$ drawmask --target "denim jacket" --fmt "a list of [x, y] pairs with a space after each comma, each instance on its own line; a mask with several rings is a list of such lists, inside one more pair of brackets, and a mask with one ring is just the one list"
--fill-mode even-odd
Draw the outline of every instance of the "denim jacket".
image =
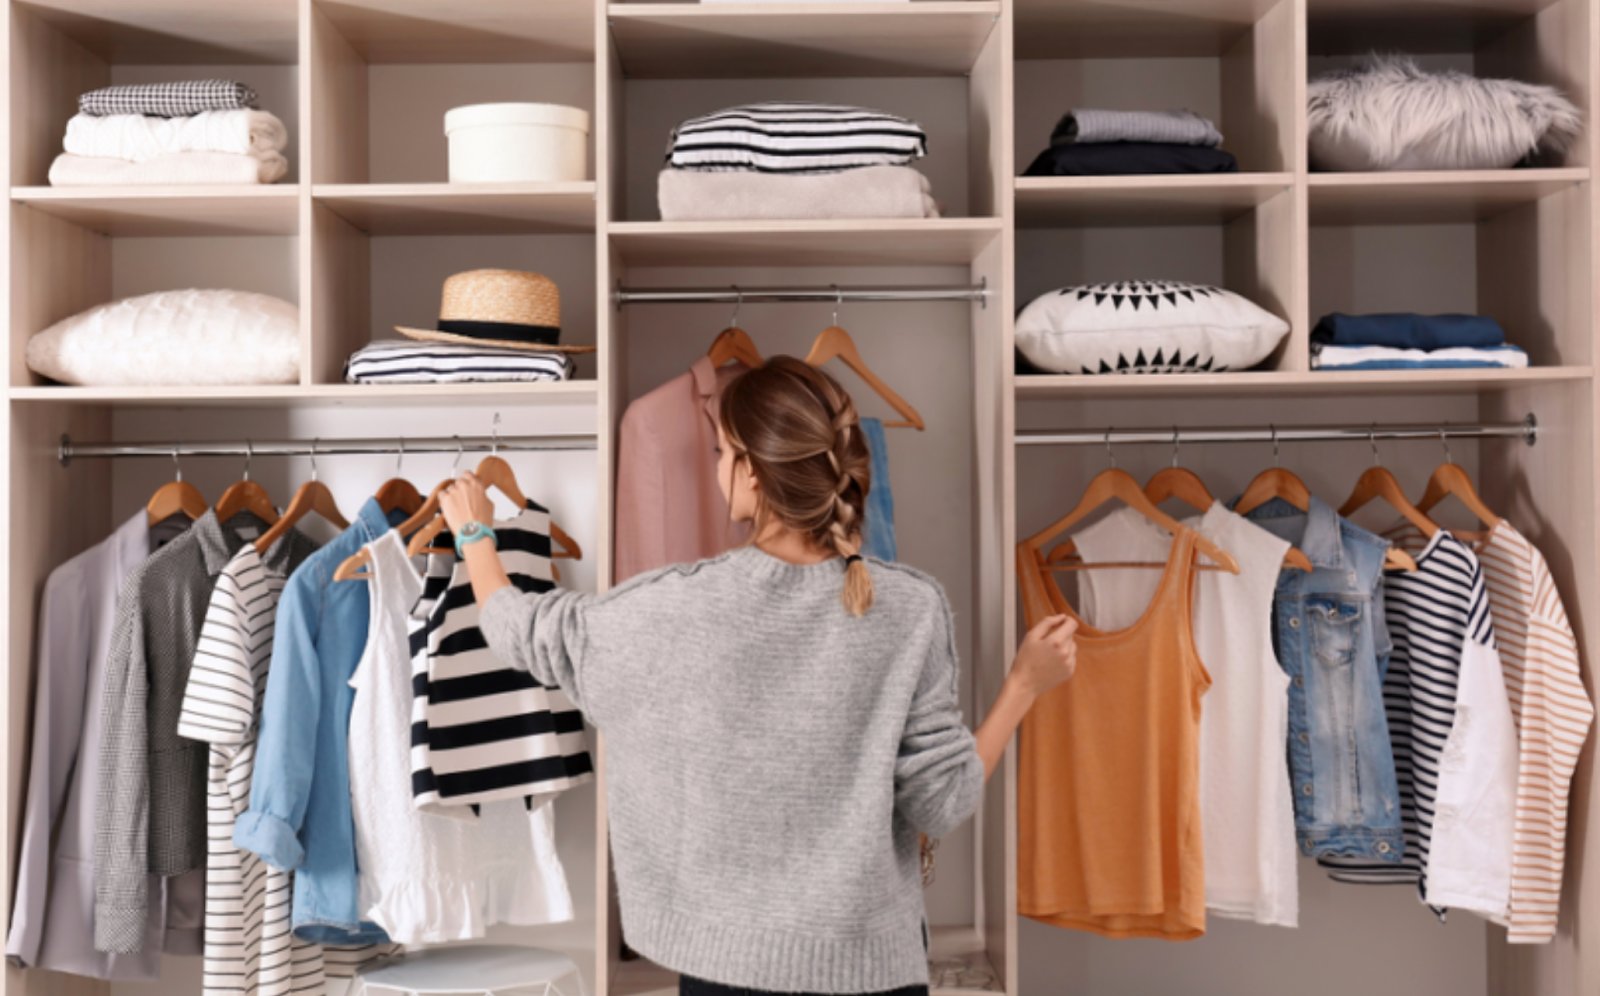
[[1315, 569], [1310, 573], [1290, 567], [1280, 571], [1273, 607], [1273, 642], [1280, 664], [1290, 677], [1288, 756], [1300, 852], [1312, 856], [1357, 856], [1399, 864], [1404, 845], [1396, 777], [1382, 694], [1383, 674], [1391, 649], [1382, 603], [1382, 569], [1389, 542], [1340, 518], [1334, 510], [1313, 496], [1306, 513], [1277, 498], [1249, 512], [1245, 518], [1302, 549]]
[[365, 583], [335, 583], [332, 576], [341, 563], [391, 527], [377, 501], [368, 499], [354, 524], [308, 559], [290, 577], [282, 595], [275, 622], [275, 638], [261, 720], [249, 809], [237, 821], [233, 842], [279, 869], [295, 871], [291, 927], [302, 940], [349, 945], [385, 942], [388, 936], [375, 924], [360, 921], [354, 827], [349, 784], [347, 741], [353, 700], [349, 679], [359, 662], [368, 636], [369, 594]]

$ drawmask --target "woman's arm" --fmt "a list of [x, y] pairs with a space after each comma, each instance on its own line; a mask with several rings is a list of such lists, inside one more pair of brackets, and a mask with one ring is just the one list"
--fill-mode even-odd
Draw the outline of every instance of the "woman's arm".
[[1074, 635], [1077, 629], [1077, 622], [1064, 614], [1045, 618], [1026, 635], [994, 704], [975, 734], [977, 749], [988, 778], [996, 770], [1007, 746], [1026, 715], [1040, 696], [1070, 679], [1075, 671], [1077, 647]]
[[[459, 480], [441, 495], [440, 508], [453, 535], [469, 522], [475, 521], [487, 526], [492, 526], [494, 510], [485, 488], [471, 471], [460, 474]], [[464, 561], [468, 570], [476, 602], [482, 608], [495, 592], [510, 585], [510, 581], [500, 561], [493, 542], [479, 540], [464, 547]]]

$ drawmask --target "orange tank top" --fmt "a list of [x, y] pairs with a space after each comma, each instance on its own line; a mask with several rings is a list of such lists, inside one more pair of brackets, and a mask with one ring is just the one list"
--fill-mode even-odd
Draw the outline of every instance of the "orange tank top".
[[[1077, 666], [1074, 678], [1041, 698], [1022, 724], [1019, 771], [1019, 912], [1042, 922], [1116, 938], [1151, 937], [1188, 941], [1205, 932], [1205, 886], [1198, 784], [1201, 698], [1211, 681], [1196, 651], [1191, 614], [1195, 534], [1185, 527], [1176, 535], [1156, 596], [1140, 620], [1127, 629], [1106, 633], [1079, 620]], [[1036, 550], [1018, 546], [1018, 572], [1025, 616], [1030, 627], [1049, 614], [1065, 613], [1077, 618]]]

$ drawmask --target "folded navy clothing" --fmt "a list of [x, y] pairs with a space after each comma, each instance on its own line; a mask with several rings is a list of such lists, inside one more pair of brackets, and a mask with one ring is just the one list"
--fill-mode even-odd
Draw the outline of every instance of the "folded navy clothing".
[[1440, 349], [1497, 347], [1505, 344], [1505, 333], [1494, 319], [1486, 316], [1457, 314], [1429, 315], [1406, 313], [1355, 315], [1332, 313], [1321, 318], [1310, 335], [1314, 344], [1340, 346], [1379, 346], [1430, 351]]
[[1039, 154], [1025, 172], [1026, 176], [1069, 176], [1228, 173], [1238, 172], [1237, 161], [1232, 154], [1216, 149], [1192, 145], [1137, 142], [1110, 142], [1053, 146]]

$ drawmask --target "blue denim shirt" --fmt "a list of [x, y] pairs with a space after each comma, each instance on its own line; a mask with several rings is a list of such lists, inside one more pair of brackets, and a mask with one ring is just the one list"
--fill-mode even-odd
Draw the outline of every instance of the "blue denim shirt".
[[[366, 583], [334, 583], [333, 575], [340, 563], [391, 527], [377, 501], [368, 498], [354, 524], [308, 559], [287, 581], [276, 616], [274, 644], [262, 714], [249, 809], [235, 824], [234, 842], [279, 869], [295, 871], [291, 927], [300, 938], [314, 942], [353, 945], [388, 941], [386, 933], [374, 923], [360, 921], [354, 825], [350, 795], [347, 744], [353, 698], [348, 682], [364, 650], [368, 634], [369, 595]], [[396, 525], [406, 517], [396, 510]]]
[[1389, 542], [1339, 517], [1335, 511], [1313, 496], [1306, 513], [1277, 498], [1251, 511], [1245, 518], [1303, 550], [1315, 570], [1310, 573], [1287, 567], [1280, 572], [1273, 605], [1273, 640], [1279, 663], [1290, 677], [1288, 755], [1300, 850], [1307, 855], [1357, 856], [1399, 864], [1404, 849], [1398, 789], [1382, 693], [1383, 674], [1391, 648], [1382, 608], [1382, 569]]
[[862, 418], [859, 423], [867, 442], [870, 458], [870, 488], [866, 502], [862, 554], [887, 561], [897, 561], [897, 548], [894, 527], [894, 503], [890, 482], [886, 439], [883, 425], [878, 418]]

